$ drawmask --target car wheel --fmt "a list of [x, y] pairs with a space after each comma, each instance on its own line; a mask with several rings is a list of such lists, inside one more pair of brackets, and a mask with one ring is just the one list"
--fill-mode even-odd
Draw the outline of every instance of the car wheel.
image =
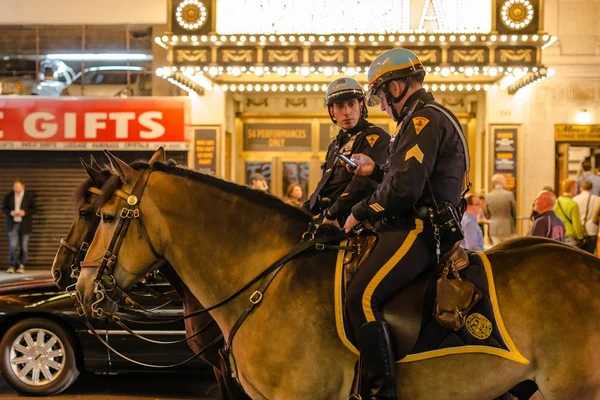
[[20, 321], [6, 331], [0, 343], [1, 361], [0, 370], [7, 383], [18, 392], [26, 395], [43, 396], [55, 395], [65, 390], [75, 381], [79, 374], [77, 367], [75, 351], [72, 345], [75, 341], [70, 333], [57, 323], [43, 318], [33, 318]]

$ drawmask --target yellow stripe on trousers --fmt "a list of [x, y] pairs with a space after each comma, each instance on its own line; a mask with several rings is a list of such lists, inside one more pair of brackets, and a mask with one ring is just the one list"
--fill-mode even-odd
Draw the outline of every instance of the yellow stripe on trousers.
[[372, 296], [378, 286], [392, 269], [396, 266], [407, 253], [414, 243], [417, 237], [423, 230], [423, 221], [417, 218], [415, 221], [416, 226], [415, 229], [411, 230], [402, 244], [395, 253], [374, 276], [367, 286], [363, 295], [362, 302], [363, 309], [367, 322], [376, 321], [372, 310], [371, 303]]

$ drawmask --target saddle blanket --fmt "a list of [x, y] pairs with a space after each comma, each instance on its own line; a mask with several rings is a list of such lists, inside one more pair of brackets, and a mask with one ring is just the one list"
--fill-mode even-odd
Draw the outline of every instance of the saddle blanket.
[[[475, 285], [475, 291], [481, 295], [481, 299], [470, 311], [464, 327], [456, 332], [441, 325], [436, 319], [434, 315], [436, 292], [436, 281], [439, 274], [434, 274], [427, 284], [423, 308], [420, 332], [416, 343], [408, 354], [396, 362], [401, 363], [419, 361], [448, 355], [470, 353], [480, 353], [494, 355], [525, 364], [530, 363], [518, 351], [503, 323], [495, 288], [492, 272], [492, 267], [485, 253], [469, 253], [470, 264], [467, 268], [460, 271], [461, 276]], [[356, 344], [350, 339], [354, 335], [349, 333], [351, 328], [350, 322], [345, 320], [342, 276], [343, 260], [343, 251], [340, 251], [336, 267], [335, 300], [337, 330], [341, 340], [351, 351], [358, 355]]]

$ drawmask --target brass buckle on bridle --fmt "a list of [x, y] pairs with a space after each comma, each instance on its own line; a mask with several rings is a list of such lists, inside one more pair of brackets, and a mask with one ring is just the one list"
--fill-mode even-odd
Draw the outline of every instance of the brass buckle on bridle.
[[262, 292], [261, 292], [257, 290], [250, 296], [250, 302], [255, 305], [257, 304], [262, 300], [263, 296]]

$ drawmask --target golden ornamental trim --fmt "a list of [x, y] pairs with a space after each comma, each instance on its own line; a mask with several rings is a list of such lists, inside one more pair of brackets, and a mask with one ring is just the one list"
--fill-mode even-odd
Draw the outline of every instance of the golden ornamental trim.
[[442, 98], [442, 105], [451, 107], [455, 107], [461, 105], [459, 106], [464, 107], [464, 99], [462, 98], [453, 99], [449, 98]]
[[345, 60], [344, 53], [344, 49], [335, 49], [329, 50], [313, 49], [312, 51], [313, 57], [315, 62], [336, 62], [343, 63]]
[[209, 63], [209, 54], [207, 49], [195, 50], [185, 50], [179, 49], [181, 50], [176, 50], [176, 62], [196, 62]]
[[374, 50], [366, 49], [359, 49], [358, 52], [358, 62], [361, 63], [370, 63], [374, 61], [374, 59], [384, 52], [388, 50], [389, 49], [372, 49]]
[[258, 99], [247, 98], [246, 106], [254, 106], [258, 107], [263, 106], [268, 107], [268, 98]]
[[425, 49], [421, 50], [417, 49], [413, 49], [413, 51], [419, 58], [422, 62], [429, 63], [437, 63], [438, 61], [438, 51], [435, 49]]
[[516, 61], [531, 62], [533, 57], [533, 49], [499, 49], [500, 58], [500, 62], [507, 62], [511, 61], [514, 62]]
[[267, 62], [273, 63], [274, 62], [296, 62], [296, 63], [300, 61], [300, 49], [283, 49], [279, 50], [269, 49], [267, 52]]
[[253, 49], [223, 49], [222, 52], [222, 58], [223, 62], [231, 62], [229, 61], [238, 62], [253, 62]]
[[483, 63], [485, 60], [486, 49], [467, 49], [463, 50], [454, 49], [452, 52], [452, 62], [456, 63], [461, 62], [474, 62]]
[[294, 99], [286, 98], [285, 106], [288, 107], [307, 107], [307, 100], [306, 98]]

